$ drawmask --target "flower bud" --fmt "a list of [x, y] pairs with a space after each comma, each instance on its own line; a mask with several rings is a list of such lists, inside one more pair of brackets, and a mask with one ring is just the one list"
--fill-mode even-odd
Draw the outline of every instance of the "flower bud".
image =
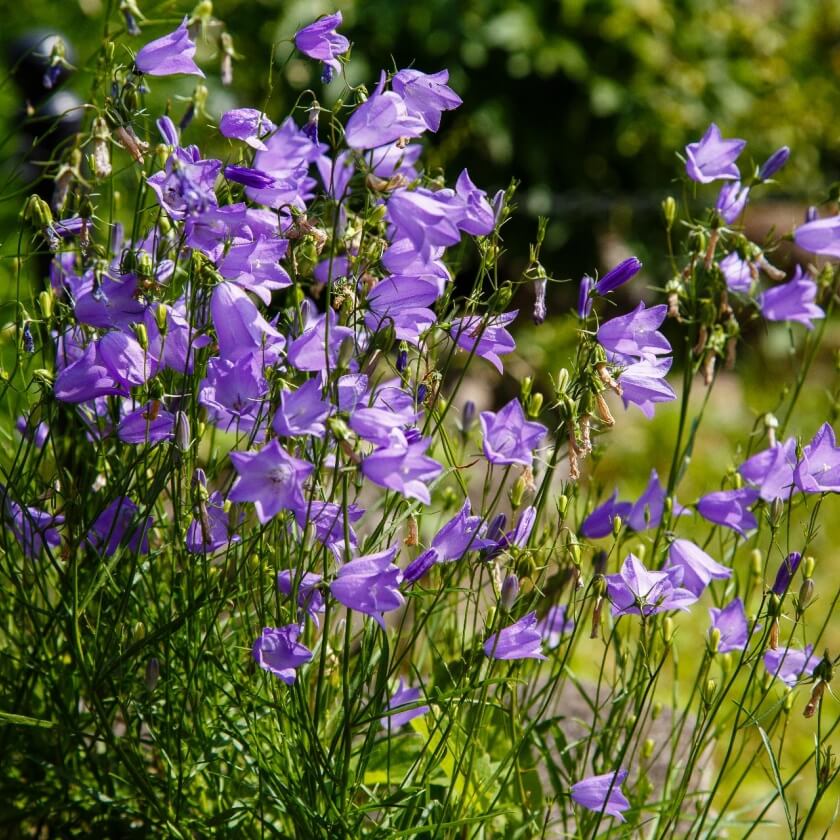
[[149, 347], [148, 333], [145, 324], [141, 322], [131, 325], [140, 346], [144, 351], [148, 351]]
[[731, 673], [734, 662], [732, 653], [728, 652], [718, 656], [718, 660], [724, 677], [728, 676]]
[[502, 608], [509, 612], [517, 600], [520, 590], [520, 584], [517, 576], [511, 573], [506, 576], [502, 584], [500, 600]]
[[661, 715], [663, 708], [663, 704], [657, 700], [652, 704], [651, 711], [651, 719], [656, 720]]
[[781, 597], [785, 594], [801, 562], [801, 554], [798, 552], [791, 552], [779, 567], [772, 589], [774, 595]]
[[133, 637], [134, 641], [140, 641], [145, 637], [146, 633], [145, 625], [142, 621], [137, 621], [134, 626], [133, 631]]
[[716, 681], [713, 679], [709, 679], [701, 690], [702, 701], [708, 706], [712, 705], [717, 688]]
[[544, 398], [542, 393], [537, 392], [532, 394], [528, 402], [528, 409], [527, 414], [529, 418], [537, 418], [541, 412]]
[[771, 503], [769, 507], [769, 520], [772, 527], [778, 527], [784, 514], [784, 501], [780, 498], [776, 498]]
[[790, 156], [790, 150], [788, 146], [783, 146], [778, 149], [764, 162], [759, 170], [758, 179], [764, 181], [769, 179], [785, 165]]
[[667, 196], [662, 202], [662, 210], [666, 225], [666, 230], [671, 230], [675, 220], [677, 207], [675, 199], [671, 196]]
[[556, 503], [557, 507], [558, 513], [561, 517], [564, 516], [568, 507], [568, 498], [565, 494], [561, 494], [557, 499]]
[[750, 554], [750, 571], [753, 576], [759, 578], [762, 576], [763, 566], [763, 557], [761, 551], [758, 549], [753, 549]]
[[531, 376], [527, 376], [522, 380], [521, 387], [521, 398], [523, 401], [527, 401], [531, 393], [533, 384], [533, 380]]
[[815, 568], [815, 560], [813, 556], [808, 555], [804, 559], [802, 566], [803, 578], [812, 578]]
[[618, 515], [613, 517], [612, 528], [612, 532], [614, 537], [618, 537], [620, 533], [623, 526], [622, 518]]
[[510, 502], [513, 508], [518, 508], [521, 504], [527, 487], [524, 475], [520, 475], [512, 486], [509, 495]]
[[800, 614], [813, 602], [815, 585], [812, 578], [805, 578], [800, 588], [797, 600], [797, 610]]
[[648, 738], [644, 741], [641, 752], [641, 756], [643, 759], [647, 759], [651, 757], [654, 751], [655, 743], [653, 739]]
[[670, 616], [665, 616], [662, 623], [662, 628], [663, 640], [666, 645], [670, 646], [673, 640], [674, 626], [673, 618]]
[[460, 424], [460, 430], [463, 436], [467, 436], [475, 423], [476, 413], [476, 404], [471, 400], [466, 400], [462, 409]]
[[53, 295], [50, 291], [44, 290], [39, 293], [38, 298], [39, 308], [44, 318], [48, 320], [51, 316], [53, 307]]
[[182, 452], [187, 452], [191, 445], [191, 432], [189, 419], [186, 413], [182, 411], [177, 411], [175, 421], [175, 443], [178, 449]]
[[145, 685], [148, 691], [151, 692], [155, 689], [160, 675], [160, 665], [159, 661], [156, 657], [152, 657], [148, 662], [146, 667], [144, 679]]
[[776, 441], [776, 431], [779, 425], [779, 422], [775, 415], [768, 413], [764, 415], [763, 420], [768, 439], [768, 442], [771, 447], [775, 445]]
[[788, 689], [783, 702], [783, 709], [785, 713], [789, 713], [792, 709], [794, 698], [794, 693], [792, 690]]
[[717, 628], [713, 628], [710, 633], [708, 639], [708, 646], [709, 652], [713, 655], [717, 654], [721, 638], [721, 631]]
[[566, 368], [562, 368], [558, 373], [555, 385], [555, 392], [557, 396], [563, 395], [566, 391], [570, 383], [571, 379], [570, 372]]

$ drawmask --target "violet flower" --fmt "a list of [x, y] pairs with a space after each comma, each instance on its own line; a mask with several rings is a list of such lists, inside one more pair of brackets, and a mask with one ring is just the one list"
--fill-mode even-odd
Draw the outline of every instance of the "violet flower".
[[617, 377], [622, 391], [621, 395], [625, 410], [632, 404], [636, 405], [648, 419], [652, 419], [656, 404], [676, 400], [676, 394], [665, 378], [672, 365], [672, 358], [665, 357], [653, 359], [643, 359], [624, 368]]
[[117, 436], [124, 442], [137, 445], [147, 443], [153, 445], [166, 440], [172, 440], [174, 436], [175, 417], [172, 413], [150, 402], [123, 416], [117, 429]]
[[541, 646], [542, 636], [537, 627], [537, 619], [536, 612], [532, 611], [513, 624], [490, 636], [484, 644], [483, 649], [486, 655], [494, 659], [507, 660], [515, 660], [528, 658], [542, 660], [548, 658], [542, 653]]
[[399, 547], [393, 547], [379, 553], [363, 556], [344, 564], [339, 568], [336, 579], [330, 584], [330, 591], [337, 600], [348, 608], [372, 616], [385, 631], [384, 613], [404, 606], [405, 598], [398, 588], [404, 574], [393, 562]]
[[794, 485], [794, 472], [797, 465], [796, 442], [792, 437], [782, 443], [779, 443], [752, 456], [737, 469], [740, 474], [747, 482], [756, 486], [762, 499], [769, 501], [788, 498]]
[[735, 161], [747, 143], [740, 139], [723, 139], [717, 125], [712, 122], [700, 141], [686, 145], [686, 171], [691, 179], [700, 183], [708, 183], [721, 179], [734, 180], [741, 177]]
[[182, 22], [176, 30], [147, 44], [139, 50], [135, 59], [135, 65], [141, 73], [153, 76], [163, 76], [179, 74], [197, 75], [203, 78], [204, 74], [193, 59], [197, 47], [188, 34], [186, 15]]
[[578, 316], [582, 319], [586, 319], [591, 312], [593, 304], [591, 295], [595, 285], [593, 278], [588, 275], [584, 275], [580, 284], [578, 296], [577, 310]]
[[824, 311], [814, 303], [817, 292], [816, 283], [797, 266], [793, 278], [786, 283], [766, 290], [758, 298], [758, 304], [764, 318], [770, 321], [794, 321], [802, 324], [809, 330], [813, 329], [812, 319], [821, 319], [825, 317]]
[[[343, 562], [349, 554], [355, 552], [357, 545], [357, 537], [352, 527], [364, 514], [364, 510], [352, 503], [344, 507], [336, 503], [311, 500], [294, 511], [297, 524], [302, 533], [310, 525], [314, 530], [314, 537], [331, 551], [337, 562]], [[345, 519], [348, 526], [345, 532]]]
[[332, 14], [324, 16], [296, 32], [294, 38], [295, 47], [307, 57], [321, 61], [323, 65], [323, 73], [322, 78], [325, 83], [330, 81], [334, 73], [339, 73], [341, 65], [336, 57], [347, 52], [350, 47], [350, 42], [346, 37], [336, 32], [337, 27], [341, 25], [343, 21], [342, 13], [338, 11]]
[[667, 572], [650, 571], [631, 553], [626, 558], [620, 572], [606, 576], [607, 588], [607, 596], [611, 602], [613, 616], [632, 614], [649, 616], [661, 612], [671, 610], [688, 610], [688, 605], [697, 601], [697, 596], [687, 589], [681, 588], [673, 583], [674, 577]]
[[[392, 730], [397, 729], [414, 719], [428, 713], [431, 708], [427, 705], [420, 705], [405, 711], [392, 713], [383, 717], [380, 721], [383, 728]], [[405, 686], [401, 678], [397, 689], [388, 701], [388, 712], [414, 704], [423, 696], [420, 688], [410, 687]]]
[[801, 460], [795, 468], [794, 479], [796, 486], [804, 492], [811, 493], [833, 492], [840, 493], [840, 447], [836, 446], [834, 430], [827, 421], [819, 429], [808, 445], [804, 447]]
[[811, 675], [820, 661], [820, 657], [812, 655], [813, 645], [807, 645], [803, 651], [792, 648], [769, 650], [764, 654], [764, 662], [767, 672], [781, 680], [790, 687], [794, 687], [800, 677], [806, 677]]
[[222, 117], [219, 123], [219, 130], [222, 135], [228, 138], [241, 140], [255, 150], [266, 151], [269, 149], [260, 137], [275, 131], [277, 127], [265, 114], [258, 110], [250, 108], [242, 108], [228, 111]]
[[797, 552], [791, 552], [779, 566], [772, 589], [773, 594], [781, 598], [787, 592], [793, 577], [798, 569], [802, 559], [801, 553]]
[[506, 328], [518, 315], [518, 310], [499, 315], [491, 316], [486, 320], [481, 316], [468, 316], [453, 320], [450, 332], [458, 348], [490, 361], [499, 373], [503, 373], [503, 367], [500, 355], [512, 352], [516, 346], [515, 340]]
[[519, 464], [530, 466], [533, 460], [533, 452], [548, 431], [543, 424], [526, 420], [519, 398], [515, 398], [497, 412], [486, 411], [480, 413], [480, 421], [483, 437], [483, 450], [488, 461], [494, 465], [504, 465]]
[[562, 636], [572, 632], [575, 626], [575, 621], [567, 616], [567, 608], [565, 604], [551, 606], [546, 614], [536, 625], [548, 649], [553, 650], [559, 646]]
[[32, 558], [38, 558], [45, 547], [58, 548], [61, 542], [60, 536], [55, 526], [60, 525], [65, 521], [62, 515], [53, 515], [34, 507], [20, 505], [8, 497], [6, 488], [0, 486], [0, 494], [3, 498], [3, 518], [20, 544], [25, 556]]
[[697, 504], [697, 510], [705, 519], [715, 524], [731, 528], [745, 538], [747, 533], [757, 527], [757, 518], [748, 508], [761, 496], [757, 490], [750, 488], [742, 488], [725, 491], [719, 491], [707, 494], [700, 499]]
[[729, 290], [746, 294], [750, 291], [754, 278], [750, 262], [742, 258], [737, 251], [733, 251], [720, 261], [718, 265], [723, 275]]
[[571, 797], [573, 801], [591, 811], [608, 815], [616, 818], [621, 822], [625, 821], [623, 814], [631, 805], [621, 790], [621, 786], [627, 777], [629, 771], [622, 769], [617, 771], [585, 778], [571, 786]]
[[274, 438], [258, 452], [230, 452], [230, 458], [239, 475], [229, 494], [229, 500], [239, 502], [250, 501], [254, 503], [258, 519], [263, 525], [283, 510], [295, 510], [304, 506], [303, 483], [314, 468], [312, 464], [289, 455]]
[[301, 632], [301, 627], [296, 624], [290, 624], [279, 628], [265, 627], [261, 635], [254, 643], [252, 650], [253, 657], [260, 667], [278, 677], [289, 686], [296, 681], [296, 669], [312, 660], [312, 652], [297, 640]]
[[617, 516], [624, 520], [632, 507], [632, 502], [618, 502], [618, 489], [615, 489], [611, 497], [594, 509], [582, 522], [579, 530], [582, 535], [590, 539], [596, 539], [608, 536], [612, 533], [614, 520]]
[[445, 69], [433, 74], [427, 74], [414, 69], [402, 69], [397, 72], [392, 80], [392, 88], [403, 100], [409, 113], [420, 117], [430, 131], [437, 132], [440, 126], [442, 112], [455, 109], [462, 104], [461, 98], [446, 84], [449, 79], [449, 72]]
[[128, 497], [117, 497], [96, 519], [87, 536], [88, 543], [95, 549], [107, 557], [112, 556], [122, 544], [131, 551], [140, 554], [147, 554], [149, 550], [148, 532], [154, 522], [151, 516], [146, 518], [145, 522], [141, 521], [129, 532], [139, 513], [139, 507]]
[[431, 498], [427, 484], [439, 476], [443, 469], [438, 462], [424, 454], [432, 442], [431, 438], [423, 438], [409, 442], [402, 430], [394, 429], [390, 432], [388, 445], [377, 449], [363, 460], [361, 466], [362, 473], [373, 483], [400, 493], [406, 497], [416, 499], [426, 505], [431, 504]]
[[797, 245], [804, 250], [812, 253], [835, 258], [840, 258], [840, 214], [827, 218], [810, 221], [795, 229], [794, 238]]
[[722, 185], [716, 204], [716, 209], [727, 224], [733, 224], [744, 210], [748, 200], [749, 192], [749, 187], [742, 187], [739, 179]]
[[325, 422], [331, 405], [321, 397], [321, 385], [317, 379], [310, 379], [305, 382], [294, 392], [283, 390], [280, 395], [280, 403], [272, 425], [278, 435], [289, 437], [308, 435], [323, 438], [326, 432]]
[[758, 179], [762, 181], [766, 181], [779, 171], [786, 163], [790, 156], [790, 149], [785, 145], [774, 151], [762, 165], [759, 170]]
[[[319, 587], [323, 577], [315, 573], [306, 572], [298, 582], [297, 591], [297, 602], [300, 608], [306, 612], [314, 622], [315, 626], [319, 626], [318, 614], [323, 613], [325, 609], [323, 595]], [[287, 596], [291, 596], [293, 583], [296, 573], [292, 570], [283, 570], [278, 573], [276, 578], [278, 591]]]
[[600, 295], [605, 295], [615, 290], [630, 280], [641, 270], [643, 266], [640, 260], [634, 256], [623, 261], [609, 271], [595, 283], [595, 291]]
[[351, 149], [368, 150], [391, 144], [402, 138], [418, 137], [426, 131], [426, 121], [417, 114], [409, 112], [406, 103], [400, 95], [393, 91], [384, 91], [386, 77], [383, 71], [378, 84], [371, 96], [352, 113], [345, 126], [345, 140]]
[[273, 186], [276, 180], [273, 176], [258, 169], [237, 165], [227, 165], [224, 169], [224, 175], [227, 180], [241, 184], [245, 186], [257, 189], [265, 189]]
[[220, 549], [225, 548], [231, 543], [237, 543], [241, 541], [240, 536], [232, 532], [235, 525], [232, 521], [230, 513], [224, 509], [224, 499], [221, 493], [215, 492], [210, 495], [208, 500], [202, 504], [187, 530], [186, 541], [186, 547], [189, 552], [197, 554], [212, 554]]
[[729, 579], [733, 573], [732, 569], [719, 564], [697, 545], [688, 539], [675, 539], [669, 549], [666, 570], [678, 568], [682, 570], [682, 579], [681, 586], [699, 598], [713, 579]]
[[740, 598], [736, 598], [723, 608], [710, 608], [709, 612], [711, 620], [710, 634], [713, 630], [718, 630], [720, 636], [716, 652], [725, 653], [737, 650], [744, 650], [748, 642], [749, 632], [748, 622], [743, 603]]
[[648, 308], [641, 301], [635, 310], [629, 313], [612, 319], [604, 323], [599, 329], [596, 336], [599, 343], [605, 348], [615, 361], [628, 363], [653, 356], [664, 355], [671, 352], [671, 347], [666, 338], [658, 329], [667, 317], [667, 306], [663, 304]]

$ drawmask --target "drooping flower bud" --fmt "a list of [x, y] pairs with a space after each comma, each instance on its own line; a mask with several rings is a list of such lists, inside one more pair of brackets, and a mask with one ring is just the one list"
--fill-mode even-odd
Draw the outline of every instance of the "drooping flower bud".
[[503, 609], [509, 612], [514, 605], [519, 595], [520, 589], [520, 585], [518, 577], [514, 574], [510, 573], [505, 578], [502, 584], [501, 591], [500, 602]]
[[758, 179], [764, 181], [769, 179], [785, 165], [790, 156], [790, 149], [785, 145], [774, 151], [762, 165], [759, 170]]
[[667, 196], [662, 202], [662, 210], [666, 225], [666, 229], [670, 231], [675, 221], [677, 208], [675, 199], [671, 196]]

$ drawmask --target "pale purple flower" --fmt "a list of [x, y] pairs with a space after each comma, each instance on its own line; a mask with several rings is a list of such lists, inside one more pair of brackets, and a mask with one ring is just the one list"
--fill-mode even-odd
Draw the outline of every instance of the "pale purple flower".
[[547, 432], [547, 428], [539, 423], [526, 420], [519, 398], [514, 398], [497, 412], [486, 411], [480, 413], [480, 421], [483, 437], [483, 448], [485, 456], [490, 463], [496, 465], [520, 464], [530, 466], [533, 460], [533, 452]]
[[642, 494], [625, 515], [625, 522], [634, 530], [640, 533], [651, 528], [657, 528], [661, 520], [664, 510], [665, 492], [656, 470], [652, 468], [648, 483]]
[[185, 16], [182, 22], [176, 30], [147, 44], [139, 50], [135, 59], [135, 65], [141, 73], [154, 76], [163, 76], [179, 74], [197, 75], [203, 78], [204, 74], [193, 59], [197, 47], [190, 37], [187, 27], [187, 17]]
[[649, 616], [655, 613], [671, 610], [687, 610], [689, 605], [697, 600], [697, 596], [688, 590], [674, 584], [675, 576], [665, 571], [658, 572], [646, 569], [639, 559], [631, 553], [627, 556], [619, 573], [606, 576], [607, 588], [607, 595], [612, 605], [612, 612], [614, 616], [633, 614]]
[[[315, 538], [330, 550], [338, 562], [346, 561], [346, 555], [355, 551], [357, 547], [357, 537], [352, 527], [364, 514], [364, 510], [352, 503], [344, 507], [336, 503], [312, 500], [295, 510], [295, 517], [301, 533], [309, 526], [313, 526]], [[348, 526], [345, 533], [345, 518]]]
[[740, 598], [736, 598], [723, 608], [710, 608], [709, 612], [711, 620], [710, 634], [712, 630], [719, 630], [720, 636], [717, 651], [722, 654], [736, 650], [743, 650], [747, 645], [749, 634], [748, 622], [743, 603]]
[[567, 608], [565, 604], [551, 606], [546, 614], [536, 625], [548, 649], [552, 650], [559, 646], [563, 635], [571, 633], [575, 626], [574, 620], [567, 616]]
[[22, 437], [32, 443], [36, 449], [42, 449], [46, 441], [50, 431], [49, 426], [44, 420], [32, 426], [31, 418], [23, 415], [17, 417], [15, 427]]
[[418, 137], [427, 130], [425, 120], [418, 114], [410, 112], [404, 99], [397, 92], [384, 90], [386, 76], [384, 71], [376, 88], [369, 98], [355, 109], [348, 120], [345, 129], [345, 140], [351, 149], [368, 150], [391, 144], [402, 138]]
[[523, 548], [530, 537], [536, 522], [536, 508], [528, 505], [521, 513], [514, 528], [506, 533], [500, 533], [496, 538], [496, 531], [492, 528], [496, 522], [500, 522], [498, 530], [501, 531], [504, 526], [504, 515], [500, 521], [498, 518], [493, 521], [488, 529], [487, 538], [484, 542], [490, 550], [484, 555], [484, 559], [491, 559], [502, 551], [512, 548]]
[[749, 187], [742, 187], [739, 179], [725, 184], [721, 188], [716, 204], [716, 209], [727, 224], [733, 224], [743, 211], [747, 203], [749, 194]]
[[141, 444], [146, 443], [154, 445], [165, 440], [172, 440], [174, 436], [175, 417], [172, 413], [150, 402], [123, 416], [116, 431], [119, 439], [129, 444]]
[[605, 295], [613, 291], [623, 285], [635, 276], [643, 267], [641, 261], [634, 256], [623, 261], [614, 267], [598, 280], [595, 286], [595, 291], [600, 295]]
[[820, 658], [813, 655], [813, 645], [807, 645], [803, 651], [792, 648], [769, 650], [764, 654], [764, 662], [767, 672], [781, 680], [790, 687], [794, 687], [800, 677], [806, 677], [811, 675], [819, 663]]
[[493, 659], [512, 660], [529, 658], [542, 660], [546, 659], [541, 648], [542, 635], [537, 628], [537, 617], [535, 611], [529, 613], [511, 625], [490, 636], [486, 641], [483, 647], [485, 654]]
[[611, 497], [594, 509], [584, 520], [579, 529], [581, 534], [590, 539], [596, 539], [608, 536], [612, 533], [614, 520], [617, 516], [624, 520], [632, 507], [632, 502], [618, 502], [618, 491], [616, 488]]
[[276, 179], [271, 175], [259, 169], [232, 164], [224, 167], [224, 175], [227, 180], [249, 187], [257, 189], [265, 189], [273, 186]]
[[289, 686], [296, 681], [296, 669], [312, 660], [312, 652], [297, 640], [302, 630], [298, 624], [290, 624], [279, 628], [265, 627], [261, 635], [255, 642], [252, 649], [253, 657], [260, 667], [278, 677]]
[[671, 353], [671, 347], [666, 338], [658, 329], [667, 317], [667, 306], [663, 304], [648, 308], [641, 301], [636, 309], [629, 313], [612, 319], [604, 323], [599, 329], [596, 336], [598, 341], [616, 361], [630, 363], [634, 361]]
[[836, 446], [834, 430], [827, 421], [819, 429], [809, 444], [804, 447], [802, 459], [795, 468], [795, 483], [803, 492], [812, 493], [831, 492], [840, 493], [840, 447]]
[[199, 503], [196, 514], [187, 530], [186, 541], [186, 549], [192, 553], [201, 554], [212, 554], [220, 549], [225, 548], [231, 543], [237, 543], [241, 541], [241, 537], [233, 532], [236, 525], [229, 511], [224, 509], [224, 499], [221, 493], [215, 492], [209, 496], [208, 501]]
[[363, 556], [342, 565], [338, 570], [337, 577], [330, 585], [331, 594], [347, 608], [370, 615], [385, 629], [383, 613], [397, 609], [404, 605], [405, 599], [399, 589], [403, 573], [393, 562], [399, 547], [393, 547], [379, 553]]
[[228, 111], [222, 117], [219, 123], [219, 130], [222, 135], [228, 138], [241, 140], [256, 150], [267, 151], [267, 147], [261, 138], [267, 134], [275, 131], [277, 127], [265, 114], [258, 110], [250, 108], [242, 108]]
[[490, 316], [486, 319], [481, 316], [469, 316], [453, 320], [450, 332], [457, 346], [468, 353], [472, 353], [485, 359], [493, 364], [500, 374], [504, 372], [500, 355], [512, 352], [516, 346], [515, 340], [506, 328], [518, 315], [518, 309], [504, 314]]
[[685, 539], [675, 539], [669, 548], [667, 569], [678, 568], [682, 570], [682, 579], [681, 586], [699, 598], [713, 579], [729, 579], [733, 573], [731, 569], [718, 563], [692, 541]]
[[835, 258], [840, 258], [840, 214], [827, 218], [810, 221], [794, 230], [794, 238], [797, 245], [804, 250], [812, 253]]
[[[397, 689], [388, 701], [388, 708], [389, 712], [408, 706], [412, 706], [420, 700], [423, 695], [420, 688], [405, 686], [401, 678]], [[392, 713], [383, 717], [380, 722], [384, 728], [393, 730], [401, 727], [413, 719], [428, 713], [430, 709], [428, 705], [419, 705], [401, 712]]]
[[225, 360], [236, 361], [254, 351], [263, 348], [282, 348], [284, 337], [262, 316], [254, 303], [239, 286], [231, 282], [224, 282], [216, 286], [212, 293], [210, 306], [219, 346], [220, 354]]
[[340, 71], [340, 64], [336, 57], [347, 52], [350, 47], [350, 42], [346, 37], [336, 32], [337, 27], [343, 23], [342, 13], [339, 11], [321, 18], [296, 32], [294, 39], [296, 48], [307, 57], [321, 61], [324, 66], [323, 80], [329, 82], [333, 74]]
[[686, 172], [692, 180], [702, 183], [709, 183], [719, 179], [734, 180], [739, 178], [740, 174], [735, 162], [747, 142], [740, 139], [723, 139], [717, 125], [712, 122], [700, 141], [686, 145]]
[[302, 435], [310, 435], [323, 438], [326, 432], [325, 422], [331, 405], [321, 396], [321, 386], [318, 379], [310, 379], [305, 382], [294, 392], [283, 390], [280, 395], [280, 403], [272, 425], [278, 435], [292, 437]]
[[719, 262], [719, 267], [723, 275], [729, 290], [746, 294], [750, 291], [753, 281], [753, 273], [750, 262], [742, 258], [737, 251], [733, 251]]
[[410, 114], [420, 116], [429, 130], [435, 132], [439, 130], [442, 112], [455, 109], [462, 104], [461, 98], [446, 84], [449, 79], [449, 70], [442, 70], [433, 74], [427, 74], [414, 69], [402, 69], [396, 73], [392, 80], [392, 88], [403, 99]]
[[438, 462], [424, 454], [432, 442], [431, 438], [422, 438], [409, 442], [404, 433], [398, 429], [394, 429], [390, 432], [388, 445], [377, 449], [363, 460], [361, 466], [362, 473], [375, 484], [398, 492], [408, 498], [416, 499], [428, 505], [432, 502], [427, 484], [439, 476], [443, 469]]
[[747, 532], [757, 527], [757, 519], [749, 508], [760, 496], [757, 490], [750, 488], [743, 488], [725, 491], [717, 491], [704, 496], [697, 502], [697, 510], [705, 519], [715, 524], [731, 528], [745, 538]]
[[595, 285], [593, 278], [588, 275], [584, 275], [581, 281], [579, 288], [577, 310], [578, 316], [582, 319], [586, 319], [591, 312], [593, 304], [591, 295]]
[[470, 178], [467, 169], [463, 169], [456, 182], [456, 197], [461, 208], [462, 216], [456, 222], [462, 231], [474, 236], [488, 235], [494, 228], [496, 222], [494, 212], [486, 197], [486, 191], [482, 190], [475, 185]]
[[258, 452], [231, 452], [230, 457], [238, 473], [238, 477], [229, 494], [229, 500], [239, 502], [253, 501], [259, 522], [265, 524], [283, 510], [296, 510], [304, 506], [303, 483], [313, 470], [314, 465], [289, 455], [274, 438]]
[[272, 237], [261, 236], [254, 240], [231, 245], [224, 256], [216, 263], [219, 273], [243, 289], [256, 294], [266, 306], [270, 305], [273, 291], [283, 289], [291, 285], [291, 279], [279, 262], [286, 254], [288, 247], [288, 240]]
[[758, 298], [758, 304], [763, 316], [770, 321], [794, 321], [802, 324], [809, 330], [813, 329], [812, 319], [821, 319], [825, 317], [824, 311], [814, 303], [817, 292], [816, 283], [797, 266], [793, 278], [788, 282], [764, 291]]
[[60, 525], [65, 521], [63, 516], [50, 514], [35, 507], [20, 505], [8, 497], [6, 488], [0, 485], [0, 494], [3, 498], [4, 520], [20, 544], [25, 557], [38, 558], [44, 548], [57, 548], [62, 540], [55, 526]]
[[326, 314], [317, 315], [308, 322], [301, 334], [289, 344], [287, 352], [288, 362], [300, 371], [318, 372], [336, 368], [341, 346], [344, 340], [354, 338], [354, 333], [351, 328], [338, 325], [337, 315], [331, 307]]
[[797, 465], [796, 442], [792, 437], [750, 457], [737, 470], [747, 482], [756, 486], [763, 500], [788, 499], [794, 486], [794, 471]]
[[571, 798], [578, 804], [591, 811], [608, 815], [616, 818], [621, 822], [625, 821], [623, 814], [631, 805], [621, 790], [621, 786], [628, 775], [628, 770], [622, 769], [617, 771], [585, 778], [571, 786]]
[[676, 400], [676, 395], [666, 378], [672, 364], [672, 358], [668, 357], [643, 359], [630, 365], [619, 372], [618, 381], [622, 390], [621, 396], [625, 409], [631, 404], [635, 404], [648, 419], [652, 419], [656, 404]]
[[[318, 613], [323, 613], [325, 609], [323, 595], [319, 587], [323, 577], [315, 573], [305, 572], [298, 582], [297, 591], [297, 602], [300, 608], [306, 612], [312, 619], [317, 628], [319, 625]], [[296, 573], [292, 570], [282, 570], [277, 575], [277, 583], [278, 591], [287, 596], [291, 596]]]

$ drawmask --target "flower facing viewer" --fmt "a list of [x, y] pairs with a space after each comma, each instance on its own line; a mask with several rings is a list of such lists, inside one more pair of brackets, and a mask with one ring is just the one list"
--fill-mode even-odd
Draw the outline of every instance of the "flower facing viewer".
[[484, 411], [480, 415], [480, 421], [483, 434], [483, 447], [485, 455], [490, 463], [496, 465], [520, 464], [530, 466], [533, 459], [533, 451], [547, 432], [546, 427], [539, 423], [526, 420], [520, 401], [516, 397], [497, 412]]
[[295, 682], [297, 669], [312, 659], [312, 652], [302, 644], [297, 641], [301, 631], [299, 625], [291, 624], [279, 628], [265, 627], [261, 635], [253, 644], [252, 655], [260, 667], [278, 677], [289, 686]]
[[740, 174], [735, 162], [747, 142], [740, 139], [723, 139], [720, 130], [716, 124], [712, 122], [700, 141], [686, 145], [686, 171], [691, 179], [700, 183], [710, 183], [716, 180], [737, 180]]

